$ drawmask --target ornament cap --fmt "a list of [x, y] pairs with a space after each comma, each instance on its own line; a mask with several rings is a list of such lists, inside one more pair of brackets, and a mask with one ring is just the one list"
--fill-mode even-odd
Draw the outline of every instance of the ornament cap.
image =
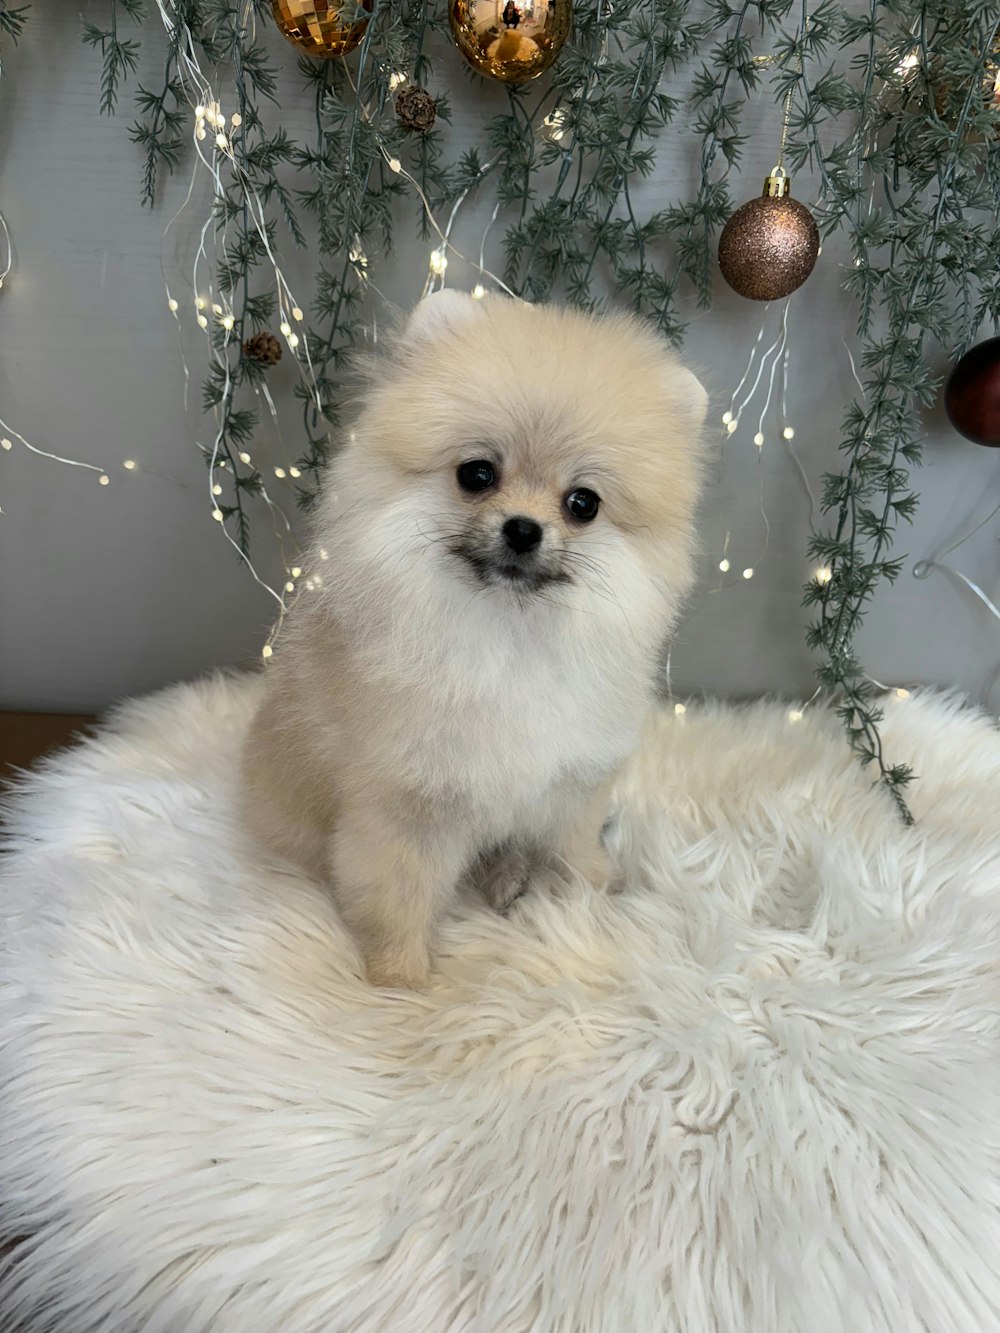
[[791, 197], [791, 182], [783, 166], [779, 165], [775, 166], [765, 180], [762, 197], [779, 198]]

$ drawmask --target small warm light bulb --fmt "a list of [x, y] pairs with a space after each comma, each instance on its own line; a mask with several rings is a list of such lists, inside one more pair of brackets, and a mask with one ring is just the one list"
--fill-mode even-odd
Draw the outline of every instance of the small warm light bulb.
[[292, 333], [289, 337], [288, 340], [289, 347], [294, 350], [299, 344], [300, 340], [297, 334]]
[[329, 560], [328, 552], [326, 548], [320, 548], [319, 553], [321, 560]]
[[730, 562], [728, 558], [723, 558], [719, 563], [719, 568], [721, 572], [725, 573], [729, 571], [731, 566]]
[[262, 658], [267, 659], [273, 655], [273, 647], [269, 644], [265, 644], [262, 650]]
[[408, 80], [405, 73], [399, 71], [395, 71], [390, 75], [389, 84], [390, 91], [394, 91]]
[[785, 440], [792, 440], [795, 436], [794, 428], [790, 426], [785, 426], [782, 433]]
[[223, 315], [223, 307], [217, 303], [212, 303], [212, 311], [217, 317]]
[[222, 522], [224, 517], [222, 511], [217, 507], [213, 509], [212, 514], [213, 519], [219, 522]]
[[723, 424], [728, 425], [733, 421], [733, 414], [731, 411], [727, 411], [722, 415], [722, 420]]
[[300, 566], [295, 566], [291, 568], [290, 572], [293, 578], [298, 578], [302, 575], [302, 570]]
[[212, 486], [212, 495], [218, 496], [222, 494], [223, 489], [220, 484], [217, 483]]
[[796, 723], [801, 721], [803, 717], [803, 713], [799, 710], [793, 709], [788, 712], [788, 718], [789, 722]]
[[439, 276], [444, 273], [448, 265], [448, 260], [446, 255], [443, 250], [439, 248], [432, 251], [430, 258], [430, 266], [431, 270], [434, 274]]
[[562, 108], [558, 108], [543, 119], [543, 127], [550, 139], [557, 142], [564, 137], [565, 131], [563, 127], [565, 119], [565, 113]]
[[284, 479], [286, 475], [285, 469], [281, 467], [275, 467], [274, 472], [275, 476], [280, 479]]
[[240, 461], [245, 464], [250, 464], [251, 460], [251, 457], [249, 453], [245, 451], [241, 451], [239, 455]]
[[910, 691], [905, 688], [897, 688], [894, 693], [896, 698], [902, 700], [910, 697]]
[[731, 434], [735, 432], [739, 423], [735, 420], [731, 420], [731, 421], [727, 423], [727, 433]]
[[177, 311], [179, 307], [177, 300], [172, 297], [168, 299], [168, 308], [172, 313]]
[[127, 459], [123, 461], [123, 467], [127, 470], [131, 471], [135, 470], [137, 465], [135, 461], [131, 459]]
[[478, 282], [474, 287], [471, 294], [474, 299], [480, 300], [484, 298], [486, 294], [486, 288]]
[[763, 433], [758, 431], [754, 436], [753, 439], [754, 444], [759, 448], [763, 447], [764, 441], [764, 437]]
[[294, 583], [291, 581], [287, 581], [284, 586], [284, 590], [289, 593], [293, 592], [295, 587]]
[[393, 157], [388, 159], [387, 165], [392, 172], [397, 174], [401, 172], [401, 164], [398, 158]]
[[199, 124], [196, 129], [195, 133], [197, 138], [202, 142], [207, 137], [207, 133], [203, 125]]
[[287, 338], [292, 334], [291, 326], [287, 320], [283, 320], [280, 324], [279, 327], [281, 334]]
[[102, 474], [99, 478], [99, 485], [106, 486], [110, 484], [110, 477], [106, 474]]
[[197, 310], [201, 311], [205, 309], [206, 303], [205, 299], [200, 297], [196, 297], [195, 302], [195, 306]]
[[195, 114], [196, 118], [201, 119], [205, 117], [206, 109], [204, 105], [198, 104], [195, 108]]
[[674, 706], [675, 715], [679, 717], [684, 715], [686, 712], [686, 706], [682, 703], [676, 703]]
[[295, 478], [299, 478], [301, 475], [301, 470], [293, 466], [288, 469], [290, 477]]
[[220, 132], [216, 137], [215, 141], [217, 146], [221, 149], [225, 150], [228, 146], [226, 135]]
[[299, 321], [303, 321], [303, 311], [297, 306], [292, 308], [291, 312], [293, 320]]
[[828, 584], [832, 578], [832, 569], [827, 566], [823, 566], [816, 569], [814, 573], [814, 578], [817, 583], [823, 585]]
[[227, 314], [221, 321], [223, 328], [230, 332], [233, 329], [235, 321], [233, 314]]
[[231, 119], [232, 128], [237, 128], [242, 125], [242, 116], [238, 113], [234, 113]]
[[10, 451], [12, 448], [12, 441], [8, 438], [4, 437], [0, 442], [0, 446], [5, 451]]
[[751, 580], [754, 574], [754, 571], [752, 567], [746, 567], [742, 572], [742, 577], [746, 580]]
[[202, 314], [199, 314], [197, 320], [198, 324], [202, 329], [206, 329], [208, 326], [208, 320], [206, 316]]

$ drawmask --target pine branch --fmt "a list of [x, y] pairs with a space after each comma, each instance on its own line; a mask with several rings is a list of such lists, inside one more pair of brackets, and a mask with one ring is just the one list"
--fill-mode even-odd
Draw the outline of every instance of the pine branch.
[[15, 7], [9, 4], [7, 0], [0, 0], [0, 35], [7, 35], [16, 46], [23, 31], [30, 8], [27, 4]]
[[120, 38], [118, 34], [119, 7], [134, 23], [139, 23], [144, 15], [141, 0], [110, 0], [110, 28], [102, 29], [87, 21], [83, 23], [82, 37], [85, 44], [100, 48], [103, 57], [100, 108], [103, 114], [113, 114], [116, 109], [121, 82], [137, 68], [140, 45], [138, 40]]

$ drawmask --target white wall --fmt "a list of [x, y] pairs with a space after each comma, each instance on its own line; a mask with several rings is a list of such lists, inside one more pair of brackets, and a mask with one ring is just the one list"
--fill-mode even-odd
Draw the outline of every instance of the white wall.
[[[139, 207], [139, 155], [128, 139], [130, 96], [115, 119], [98, 116], [99, 60], [80, 45], [78, 6], [35, 2], [21, 47], [5, 50], [5, 76], [0, 84], [0, 200], [14, 239], [17, 266], [0, 295], [0, 416], [39, 447], [105, 466], [113, 482], [101, 488], [92, 474], [30, 456], [21, 446], [0, 454], [0, 707], [83, 709], [258, 654], [274, 605], [239, 565], [209, 514], [206, 475], [193, 441], [211, 436], [199, 409], [203, 349], [187, 306], [183, 339], [166, 307], [160, 267], [180, 297], [206, 199], [203, 184], [164, 243], [163, 230], [188, 190], [187, 170], [171, 182], [153, 212]], [[672, 653], [674, 690], [743, 695], [770, 690], [793, 696], [811, 693], [811, 663], [802, 641], [801, 585], [807, 574], [808, 505], [796, 474], [776, 438], [776, 417], [760, 462], [751, 439], [756, 422], [727, 441], [706, 503], [703, 526], [705, 579]], [[869, 617], [862, 644], [871, 673], [882, 681], [955, 683], [978, 697], [1000, 665], [1000, 626], [971, 594], [942, 574], [915, 581], [911, 564], [951, 540], [1000, 501], [997, 454], [959, 440], [936, 412], [929, 414], [927, 459], [916, 481], [923, 498], [917, 525], [902, 534], [899, 550], [911, 554], [897, 588], [884, 592]], [[854, 327], [850, 300], [840, 291], [836, 247], [829, 247], [788, 313], [793, 340], [789, 410], [802, 460], [816, 490], [823, 470], [835, 466], [839, 420], [853, 383], [842, 340]], [[760, 326], [762, 310], [721, 288], [713, 311], [692, 311], [687, 354], [711, 388], [718, 422]], [[436, 80], [451, 83], [455, 117], [448, 148], [457, 155], [505, 101], [501, 88], [478, 88], [463, 77], [458, 53], [443, 48]], [[693, 188], [693, 144], [680, 127], [667, 133], [646, 199], [665, 206]], [[426, 273], [427, 247], [404, 236], [398, 254], [379, 271], [379, 287], [403, 306], [415, 299]], [[994, 523], [955, 554], [956, 565], [996, 597], [1000, 570]], [[761, 104], [762, 130], [747, 147], [741, 194], [755, 194], [774, 157], [775, 108]], [[312, 115], [298, 90], [294, 52], [275, 35], [273, 52], [285, 70], [284, 118], [293, 130]], [[298, 452], [288, 357], [270, 378], [282, 406], [288, 452]], [[485, 200], [469, 205], [454, 234], [460, 249], [476, 250], [487, 210]], [[149, 21], [140, 78], [155, 79], [161, 40]], [[279, 579], [263, 517], [257, 517], [258, 555], [265, 573]], [[288, 273], [307, 303], [308, 257], [288, 253]], [[717, 567], [727, 529], [733, 570], [721, 592]], [[470, 286], [476, 277], [454, 262], [448, 280]], [[283, 455], [270, 431], [259, 448], [275, 462]], [[190, 367], [190, 407], [185, 413], [182, 345]], [[771, 534], [763, 554], [762, 494]], [[104, 6], [90, 2], [83, 15], [100, 19]], [[737, 576], [747, 563], [756, 569], [749, 584]], [[134, 475], [120, 467], [127, 456], [140, 463]]]

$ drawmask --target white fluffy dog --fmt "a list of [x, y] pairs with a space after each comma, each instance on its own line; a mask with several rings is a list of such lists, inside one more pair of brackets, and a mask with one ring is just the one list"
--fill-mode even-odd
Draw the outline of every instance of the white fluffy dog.
[[652, 333], [628, 318], [604, 318], [497, 298], [481, 301], [446, 290], [420, 303], [389, 358], [377, 365], [348, 445], [332, 464], [315, 522], [313, 564], [323, 583], [298, 601], [269, 672], [269, 687], [246, 749], [246, 816], [250, 829], [276, 849], [329, 880], [341, 913], [360, 944], [373, 984], [417, 987], [427, 982], [434, 923], [465, 873], [475, 874], [491, 901], [502, 909], [525, 885], [535, 864], [552, 856], [598, 884], [610, 873], [600, 838], [611, 780], [634, 745], [654, 697], [659, 653], [692, 580], [692, 525], [698, 490], [705, 391]]

